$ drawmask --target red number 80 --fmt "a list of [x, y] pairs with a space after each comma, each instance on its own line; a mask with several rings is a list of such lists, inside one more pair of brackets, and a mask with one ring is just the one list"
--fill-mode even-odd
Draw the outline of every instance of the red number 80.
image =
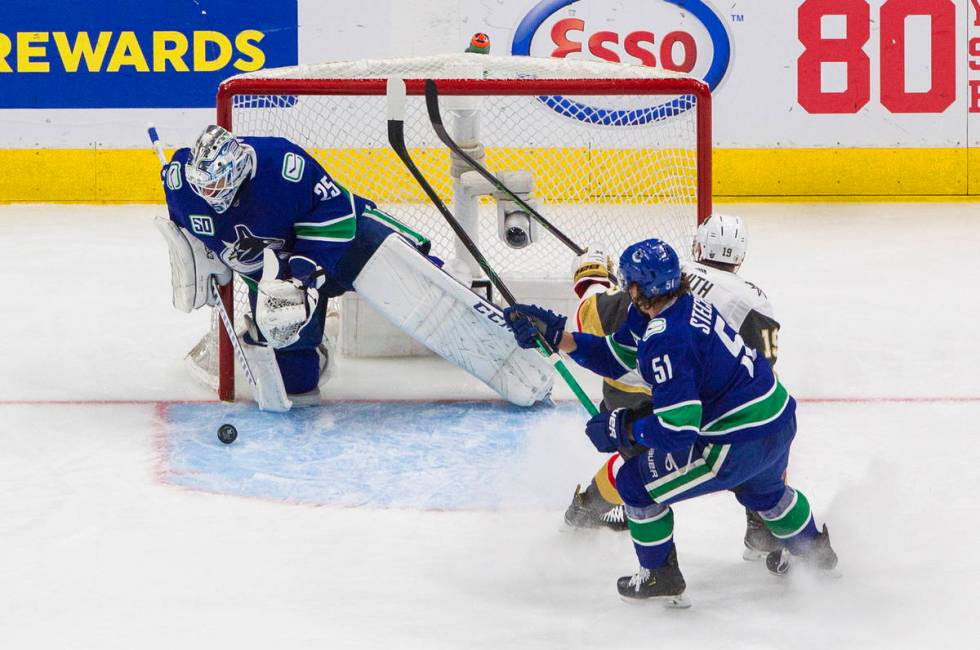
[[[950, 0], [887, 0], [880, 9], [880, 102], [891, 113], [941, 113], [955, 101], [955, 4]], [[870, 8], [867, 0], [806, 0], [798, 9], [798, 38], [805, 48], [798, 60], [798, 102], [808, 113], [855, 113], [865, 106], [870, 98], [870, 59], [863, 49], [870, 37]], [[905, 21], [912, 15], [924, 15], [931, 17], [931, 88], [924, 92], [907, 92], [905, 85]], [[843, 92], [823, 92], [821, 85], [821, 64], [826, 62], [844, 63], [847, 67], [847, 86]], [[825, 39], [821, 33], [821, 19], [825, 16], [844, 16], [846, 25], [846, 37]]]

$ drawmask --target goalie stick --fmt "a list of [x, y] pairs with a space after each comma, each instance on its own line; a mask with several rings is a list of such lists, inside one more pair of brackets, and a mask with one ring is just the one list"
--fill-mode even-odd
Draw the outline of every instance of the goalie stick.
[[[221, 321], [235, 354], [244, 373], [255, 394], [257, 394], [258, 386], [247, 360], [239, 338], [222, 298], [220, 288], [215, 277], [211, 276], [209, 280], [209, 288]], [[154, 125], [150, 123], [147, 130], [153, 148], [162, 166], [167, 166], [167, 161], [159, 137]]]
[[[470, 237], [444, 203], [415, 164], [408, 151], [404, 137], [404, 118], [406, 98], [406, 87], [403, 79], [392, 78], [387, 80], [387, 124], [389, 144], [436, 208], [441, 214], [469, 253], [474, 258], [489, 280], [497, 289], [509, 306], [516, 305], [516, 299], [507, 287], [497, 275]], [[539, 333], [538, 340], [538, 347], [576, 396], [591, 417], [598, 414], [598, 409], [571, 374], [557, 350], [551, 347]]]
[[506, 194], [538, 222], [543, 227], [577, 255], [582, 256], [586, 251], [578, 245], [531, 206], [527, 202], [512, 191], [493, 174], [468, 154], [452, 139], [444, 125], [440, 112], [438, 91], [436, 82], [428, 78], [425, 82], [425, 90], [426, 106], [431, 124], [440, 140], [453, 152], [464, 159], [469, 165], [498, 190]]

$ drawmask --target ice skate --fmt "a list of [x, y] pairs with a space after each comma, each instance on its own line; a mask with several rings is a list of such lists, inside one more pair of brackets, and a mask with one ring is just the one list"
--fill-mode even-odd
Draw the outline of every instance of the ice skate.
[[771, 533], [759, 514], [746, 508], [746, 530], [744, 538], [744, 544], [743, 559], [749, 561], [756, 561], [766, 559], [769, 554], [782, 548], [777, 538]]
[[677, 562], [676, 549], [670, 553], [664, 566], [654, 569], [640, 567], [637, 573], [632, 576], [623, 576], [618, 579], [617, 586], [620, 595], [623, 600], [629, 602], [660, 601], [667, 607], [684, 609], [691, 606], [690, 600], [685, 595], [686, 584]]
[[574, 528], [606, 528], [617, 531], [624, 531], [628, 529], [623, 505], [614, 505], [610, 504], [602, 498], [594, 484], [590, 484], [585, 492], [581, 491], [580, 485], [576, 487], [572, 502], [566, 510], [564, 518], [567, 525]]
[[773, 574], [779, 576], [785, 576], [789, 574], [793, 566], [798, 565], [829, 577], [839, 577], [840, 573], [836, 570], [838, 558], [830, 544], [829, 533], [825, 524], [821, 533], [815, 538], [803, 552], [797, 555], [792, 554], [785, 548], [769, 553], [766, 559], [767, 569]]

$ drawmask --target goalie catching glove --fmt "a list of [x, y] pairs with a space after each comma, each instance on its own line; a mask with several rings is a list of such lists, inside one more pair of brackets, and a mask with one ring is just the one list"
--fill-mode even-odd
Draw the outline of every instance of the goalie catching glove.
[[232, 278], [231, 270], [209, 249], [198, 239], [168, 219], [156, 217], [153, 223], [166, 241], [169, 249], [172, 276], [173, 306], [186, 314], [205, 305], [214, 305], [217, 299], [210, 290], [209, 281], [211, 276], [215, 277], [219, 285], [227, 284]]
[[265, 248], [263, 255], [263, 272], [258, 286], [255, 323], [272, 349], [281, 349], [299, 340], [301, 330], [310, 322], [316, 310], [320, 295], [315, 288], [304, 286], [299, 280], [293, 279], [284, 280], [278, 279], [280, 265], [276, 253], [270, 248]]

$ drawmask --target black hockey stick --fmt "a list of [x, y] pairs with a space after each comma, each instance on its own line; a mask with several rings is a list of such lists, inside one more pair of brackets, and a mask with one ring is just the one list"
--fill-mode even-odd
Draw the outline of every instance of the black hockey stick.
[[427, 79], [425, 83], [425, 93], [427, 109], [430, 121], [439, 139], [456, 154], [461, 157], [476, 171], [498, 190], [506, 194], [548, 231], [577, 255], [582, 255], [587, 251], [578, 245], [531, 206], [527, 202], [512, 191], [493, 174], [468, 154], [452, 139], [444, 125], [440, 112], [438, 90], [435, 80]]
[[[445, 219], [461, 242], [505, 300], [510, 307], [516, 305], [516, 299], [509, 289], [497, 275], [469, 235], [443, 202], [413, 161], [406, 146], [404, 136], [404, 119], [406, 92], [404, 81], [400, 79], [389, 79], [387, 90], [388, 118], [387, 125], [389, 142], [392, 148], [433, 204]], [[538, 340], [538, 347], [562, 377], [591, 416], [598, 414], [597, 408], [568, 370], [559, 354], [540, 334]]]

